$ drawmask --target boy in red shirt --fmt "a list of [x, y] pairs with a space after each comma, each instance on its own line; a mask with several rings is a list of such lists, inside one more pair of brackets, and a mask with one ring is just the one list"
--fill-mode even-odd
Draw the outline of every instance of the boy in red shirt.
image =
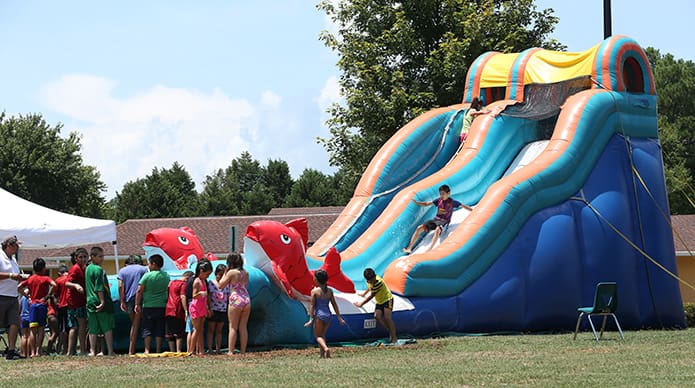
[[187, 280], [193, 275], [193, 271], [187, 271], [182, 274], [181, 278], [171, 281], [169, 285], [168, 295], [168, 299], [165, 312], [165, 336], [168, 341], [170, 351], [182, 352], [183, 339], [186, 337], [185, 329], [187, 310], [187, 301], [185, 293]]
[[44, 329], [46, 325], [48, 308], [48, 300], [52, 294], [56, 284], [50, 277], [46, 275], [46, 264], [43, 258], [36, 258], [33, 262], [33, 268], [34, 274], [27, 279], [21, 282], [18, 286], [20, 292], [25, 288], [29, 288], [30, 306], [30, 326], [29, 349], [31, 353], [31, 357], [36, 357], [40, 355], [40, 350], [44, 337]]
[[85, 287], [85, 269], [88, 257], [88, 251], [84, 248], [77, 248], [74, 254], [75, 261], [69, 271], [67, 280], [65, 284], [68, 289], [67, 301], [68, 313], [68, 325], [69, 329], [68, 342], [68, 355], [74, 355], [76, 351], [76, 345], [77, 339], [79, 336], [80, 348], [81, 354], [88, 354], [88, 349], [86, 345], [87, 339], [87, 317]]

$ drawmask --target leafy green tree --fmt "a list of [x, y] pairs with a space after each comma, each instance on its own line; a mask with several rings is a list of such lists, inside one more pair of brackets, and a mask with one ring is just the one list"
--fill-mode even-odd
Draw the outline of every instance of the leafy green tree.
[[285, 161], [279, 160], [269, 160], [264, 172], [264, 178], [265, 188], [272, 196], [274, 207], [281, 207], [290, 191], [294, 182], [290, 174], [288, 165]]
[[658, 122], [665, 167], [665, 173], [668, 190], [671, 214], [691, 214], [695, 212], [695, 190], [693, 189], [695, 172], [695, 135], [693, 129], [695, 125], [695, 101], [692, 97], [695, 93], [695, 63], [681, 59], [676, 60], [671, 54], [662, 55], [657, 49], [647, 47], [646, 52], [652, 66], [658, 97]]
[[211, 175], [208, 175], [203, 183], [203, 189], [199, 196], [201, 205], [201, 215], [211, 216], [234, 215], [240, 214], [235, 201], [235, 192], [231, 186], [233, 186], [227, 182], [225, 170], [219, 169]]
[[359, 179], [359, 176], [350, 175], [346, 173], [345, 169], [340, 169], [332, 175], [333, 185], [335, 188], [335, 196], [334, 205], [338, 205], [340, 206], [345, 205], [349, 202], [353, 195]]
[[117, 193], [114, 202], [116, 222], [121, 222], [127, 219], [140, 218], [159, 218], [188, 217], [198, 215], [198, 195], [195, 189], [195, 185], [189, 173], [178, 162], [174, 162], [170, 169], [160, 169], [155, 167], [150, 175], [125, 184], [121, 193]]
[[381, 145], [406, 123], [425, 111], [440, 106], [447, 106], [461, 101], [468, 67], [480, 55], [488, 51], [519, 52], [531, 47], [562, 49], [560, 44], [547, 38], [558, 21], [551, 8], [539, 11], [532, 0], [411, 0], [405, 1], [383, 0], [348, 0], [337, 2], [325, 0], [318, 5], [338, 27], [336, 36], [325, 30], [321, 35], [324, 44], [339, 54], [338, 66], [341, 71], [339, 82], [344, 104], [334, 104], [329, 110], [331, 117], [328, 122], [331, 137], [319, 140], [329, 153], [331, 164], [345, 169], [344, 174], [352, 180], [361, 173]]
[[251, 215], [266, 214], [271, 208], [280, 206], [284, 201], [284, 195], [288, 192], [292, 182], [287, 163], [283, 161], [269, 161], [268, 167], [264, 167], [247, 152], [243, 152], [239, 157], [234, 159], [228, 167], [217, 171], [212, 175], [206, 177], [200, 197], [202, 214], [213, 216], [218, 215]]
[[294, 184], [285, 202], [287, 207], [312, 207], [327, 206], [344, 204], [346, 203], [338, 203], [337, 198], [337, 190], [334, 178], [319, 171], [312, 169], [305, 169], [302, 174]]
[[79, 134], [72, 132], [64, 139], [60, 135], [62, 124], [50, 126], [39, 113], [16, 117], [7, 117], [3, 111], [0, 115], [0, 137], [2, 144], [0, 148], [0, 186], [5, 189], [25, 199], [56, 210], [87, 217], [102, 217], [105, 200], [102, 195], [106, 187], [100, 179], [100, 175], [94, 167], [85, 165], [80, 153], [81, 147]]

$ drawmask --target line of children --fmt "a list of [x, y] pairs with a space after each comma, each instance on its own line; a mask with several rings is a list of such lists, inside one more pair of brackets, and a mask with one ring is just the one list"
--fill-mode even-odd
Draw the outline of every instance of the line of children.
[[[181, 278], [171, 281], [169, 275], [161, 270], [164, 260], [159, 254], [149, 257], [149, 271], [140, 279], [133, 309], [143, 315], [143, 337], [146, 345], [145, 353], [149, 353], [152, 336], [156, 341], [156, 351], [161, 353], [161, 338], [166, 331], [170, 351], [183, 351], [183, 329], [186, 316], [191, 316], [194, 328], [188, 351], [192, 354], [201, 355], [205, 353], [203, 343], [205, 322], [208, 317], [208, 348], [216, 353], [220, 351], [222, 330], [225, 320], [229, 321], [229, 355], [233, 354], [238, 336], [241, 354], [246, 351], [248, 340], [247, 328], [251, 302], [247, 289], [250, 274], [243, 268], [243, 257], [236, 252], [227, 256], [227, 265], [221, 264], [215, 268], [215, 280], [208, 280], [213, 268], [209, 260], [202, 259], [197, 263], [196, 272], [185, 271]], [[66, 267], [60, 268], [57, 283], [46, 275], [45, 261], [39, 257], [33, 262], [34, 274], [18, 285], [19, 292], [24, 293], [22, 315], [22, 353], [34, 358], [40, 354], [49, 301], [55, 290], [56, 306], [55, 318], [58, 327], [70, 326], [73, 332], [77, 330], [79, 313], [75, 309], [75, 293], [85, 295], [90, 348], [89, 355], [97, 355], [98, 336], [103, 336], [106, 343], [106, 354], [113, 355], [113, 331], [114, 325], [113, 306], [107, 277], [102, 267], [104, 256], [102, 248], [92, 247], [91, 264], [85, 268], [80, 264], [85, 261], [83, 255], [85, 251], [82, 247], [76, 251], [72, 278]], [[331, 305], [340, 324], [345, 325], [332, 289], [327, 286], [328, 274], [322, 270], [317, 270], [314, 275], [315, 286], [310, 295], [309, 321], [304, 326], [313, 326], [321, 357], [330, 358], [331, 352], [325, 340], [332, 318]], [[382, 279], [369, 267], [363, 272], [368, 288], [357, 295], [367, 298], [353, 304], [360, 308], [372, 299], [376, 300], [374, 318], [388, 330], [390, 343], [398, 341], [392, 315], [394, 298]], [[56, 345], [55, 351], [69, 351], [76, 346], [68, 341], [67, 346]], [[84, 271], [85, 288], [79, 286], [79, 270]], [[186, 283], [191, 279], [190, 304], [186, 295]], [[69, 290], [73, 291], [73, 301], [69, 296]], [[53, 338], [54, 342], [59, 344], [60, 340]]]

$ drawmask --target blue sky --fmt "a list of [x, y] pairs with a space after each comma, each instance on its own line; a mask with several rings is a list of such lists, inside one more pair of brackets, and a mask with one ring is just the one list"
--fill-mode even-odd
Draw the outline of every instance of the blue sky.
[[[197, 1], [165, 0], [102, 2], [70, 0], [59, 1], [1, 0], [0, 5], [0, 36], [3, 58], [0, 71], [0, 109], [11, 115], [40, 112], [51, 125], [62, 122], [65, 132], [78, 131], [82, 136], [84, 162], [97, 168], [108, 187], [107, 198], [111, 198], [125, 183], [145, 176], [155, 167], [169, 167], [177, 160], [191, 173], [199, 191], [206, 175], [226, 166], [245, 149], [264, 164], [269, 158], [286, 160], [295, 179], [306, 167], [333, 174], [326, 152], [314, 139], [327, 136], [325, 107], [338, 99], [336, 56], [318, 40], [319, 31], [332, 28], [329, 20], [315, 8], [316, 0]], [[695, 11], [695, 2], [676, 0], [655, 4], [641, 0], [613, 0], [613, 34], [628, 34], [644, 46], [652, 46], [681, 58], [695, 60], [695, 47], [685, 29]], [[602, 0], [578, 1], [538, 0], [539, 8], [553, 7], [561, 20], [553, 36], [568, 46], [569, 51], [584, 51], [602, 40]]]

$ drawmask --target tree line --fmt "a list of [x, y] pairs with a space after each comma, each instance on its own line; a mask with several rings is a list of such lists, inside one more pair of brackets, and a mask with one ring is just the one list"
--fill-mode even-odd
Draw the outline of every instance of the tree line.
[[[324, 31], [319, 35], [325, 45], [338, 54], [339, 84], [343, 101], [329, 108], [328, 137], [318, 139], [328, 153], [331, 165], [339, 168], [337, 173], [329, 175], [307, 168], [296, 181], [290, 176], [287, 162], [271, 159], [264, 165], [247, 152], [231, 161], [230, 165], [207, 176], [199, 193], [185, 167], [176, 162], [169, 168], [155, 167], [148, 176], [127, 183], [108, 203], [103, 197], [105, 187], [96, 168], [83, 164], [79, 134], [72, 132], [65, 139], [59, 136], [62, 124], [50, 126], [39, 113], [10, 118], [0, 113], [0, 186], [24, 198], [55, 209], [84, 216], [113, 218], [119, 222], [132, 218], [175, 217], [264, 214], [273, 207], [308, 207], [347, 204], [358, 180], [375, 153], [403, 125], [427, 110], [460, 102], [468, 67], [480, 55], [488, 51], [520, 52], [530, 47], [564, 50], [565, 46], [549, 37], [559, 20], [550, 9], [538, 10], [533, 0], [416, 0], [404, 1], [382, 0], [349, 0], [338, 2], [326, 0], [317, 5], [337, 26], [337, 32]], [[689, 214], [694, 212], [695, 141], [692, 128], [695, 124], [695, 64], [690, 60], [679, 59], [647, 47], [658, 94], [658, 121], [671, 214]]]
[[291, 177], [288, 164], [282, 160], [270, 160], [264, 166], [248, 152], [244, 152], [232, 161], [230, 165], [223, 169], [219, 169], [205, 178], [200, 194], [196, 191], [194, 182], [183, 166], [176, 162], [169, 168], [154, 168], [148, 176], [125, 184], [123, 188], [106, 206], [108, 217], [121, 222], [127, 219], [209, 216], [254, 215], [265, 214], [273, 207], [308, 207], [344, 205], [352, 194], [341, 189], [339, 173], [328, 175], [317, 170], [306, 168], [296, 181]]

